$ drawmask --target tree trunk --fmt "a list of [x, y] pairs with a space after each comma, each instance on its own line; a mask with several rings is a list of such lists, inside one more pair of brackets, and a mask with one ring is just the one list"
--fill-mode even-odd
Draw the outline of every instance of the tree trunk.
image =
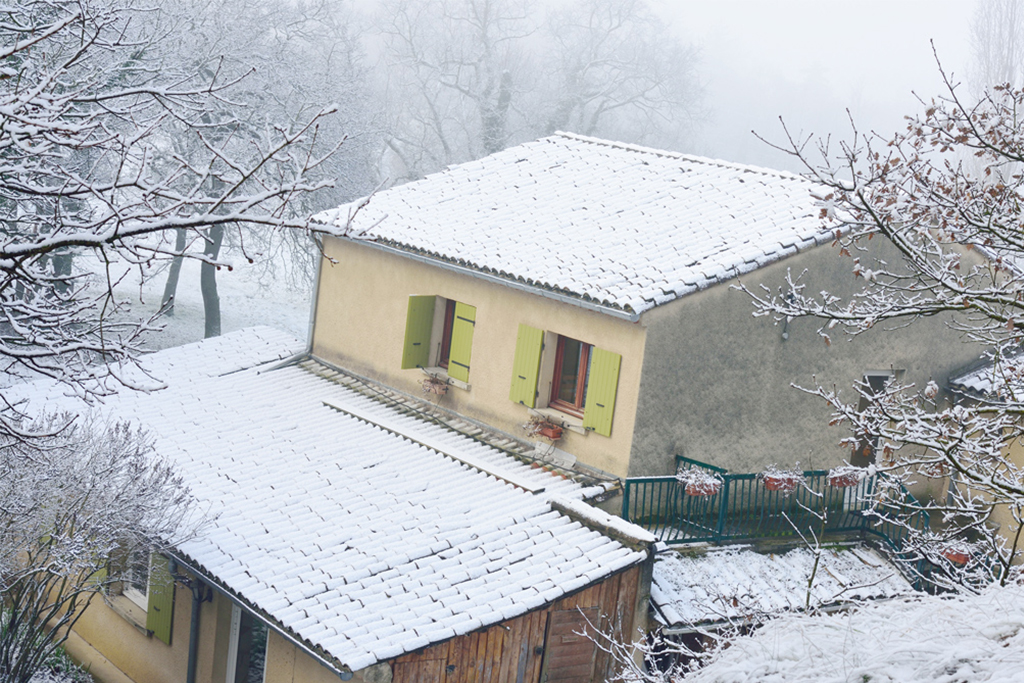
[[[204, 304], [205, 322], [205, 338], [221, 335], [221, 320], [219, 300], [216, 281], [216, 266], [211, 263], [204, 261], [201, 267], [201, 290]], [[224, 225], [215, 225], [210, 228], [206, 236], [206, 246], [204, 250], [204, 256], [211, 260], [215, 260], [218, 256], [224, 233]]]
[[175, 254], [170, 267], [161, 303], [161, 309], [164, 314], [170, 316], [174, 316], [174, 299], [178, 282], [183, 259], [183, 254], [186, 244], [186, 230], [183, 228], [176, 228]]

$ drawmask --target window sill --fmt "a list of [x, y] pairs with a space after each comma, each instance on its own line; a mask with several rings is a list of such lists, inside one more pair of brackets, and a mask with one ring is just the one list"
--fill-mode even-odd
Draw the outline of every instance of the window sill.
[[103, 598], [106, 605], [119, 616], [129, 623], [145, 636], [151, 636], [153, 632], [146, 628], [146, 611], [139, 607], [135, 602], [123, 595], [104, 595]]
[[469, 391], [472, 385], [450, 377], [445, 369], [440, 367], [427, 367], [425, 368], [421, 368], [424, 373], [431, 377], [445, 381], [450, 385], [463, 390]]
[[585, 436], [588, 432], [583, 427], [583, 420], [553, 408], [528, 408], [529, 414], [543, 418], [555, 424], [559, 424], [564, 428]]

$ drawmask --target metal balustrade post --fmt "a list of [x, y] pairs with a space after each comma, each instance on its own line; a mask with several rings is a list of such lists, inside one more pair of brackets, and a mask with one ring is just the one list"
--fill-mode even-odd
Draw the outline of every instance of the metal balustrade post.
[[630, 498], [630, 494], [632, 486], [634, 483], [627, 480], [625, 481], [624, 490], [622, 516], [624, 520], [631, 521], [629, 512]]
[[718, 519], [716, 524], [715, 539], [716, 542], [721, 542], [724, 532], [725, 521], [730, 491], [731, 478], [726, 474], [723, 478], [723, 484], [721, 488], [720, 497]]

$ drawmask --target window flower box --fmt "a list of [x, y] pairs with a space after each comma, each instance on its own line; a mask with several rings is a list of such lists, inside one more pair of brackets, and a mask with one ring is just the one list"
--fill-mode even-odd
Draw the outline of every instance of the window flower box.
[[722, 479], [719, 475], [710, 473], [701, 469], [691, 468], [677, 473], [676, 479], [684, 488], [686, 495], [696, 497], [708, 497], [716, 495], [721, 490], [722, 484]]
[[961, 566], [966, 565], [970, 558], [970, 554], [963, 550], [954, 548], [947, 548], [942, 551], [941, 555], [952, 563]]
[[690, 496], [701, 497], [706, 497], [716, 495], [721, 487], [721, 481], [705, 481], [703, 482], [692, 482], [687, 484], [685, 488], [686, 494]]
[[763, 484], [766, 490], [788, 494], [795, 490], [799, 485], [803, 483], [803, 477], [801, 473], [796, 471], [785, 471], [774, 468], [770, 468], [760, 475]]
[[541, 417], [533, 417], [528, 423], [521, 425], [529, 436], [540, 436], [548, 439], [554, 441], [561, 439], [564, 429], [562, 425], [556, 423]]
[[553, 441], [558, 440], [562, 437], [563, 429], [561, 426], [550, 423], [544, 423], [537, 429], [537, 434]]
[[829, 485], [835, 488], [846, 488], [856, 486], [861, 482], [861, 473], [858, 468], [848, 467], [840, 467], [831, 470], [827, 476], [827, 481]]

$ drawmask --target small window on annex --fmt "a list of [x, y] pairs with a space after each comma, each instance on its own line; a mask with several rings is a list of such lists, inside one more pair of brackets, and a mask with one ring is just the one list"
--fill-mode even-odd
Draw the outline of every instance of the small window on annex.
[[530, 408], [551, 408], [574, 418], [582, 418], [581, 427], [608, 437], [611, 433], [621, 360], [621, 355], [600, 348], [588, 342], [520, 324], [513, 363], [510, 400]]
[[[875, 397], [884, 393], [889, 382], [902, 376], [903, 370], [885, 370], [881, 371], [869, 371], [864, 374], [861, 381], [862, 394], [858, 404], [858, 412], [863, 412], [868, 409]], [[876, 452], [880, 441], [877, 436], [862, 436], [858, 440], [850, 459], [850, 464], [859, 467], [866, 467], [876, 462]]]
[[146, 550], [137, 550], [130, 555], [122, 588], [122, 594], [143, 609], [148, 609], [150, 553]]
[[436, 296], [411, 296], [409, 302], [401, 368], [405, 369], [416, 368], [430, 369], [437, 368], [445, 371], [449, 377], [468, 384], [473, 339], [476, 317], [476, 307], [464, 303]]
[[266, 670], [268, 629], [265, 623], [255, 618], [237, 605], [232, 605], [227, 664], [225, 683], [264, 683]]

